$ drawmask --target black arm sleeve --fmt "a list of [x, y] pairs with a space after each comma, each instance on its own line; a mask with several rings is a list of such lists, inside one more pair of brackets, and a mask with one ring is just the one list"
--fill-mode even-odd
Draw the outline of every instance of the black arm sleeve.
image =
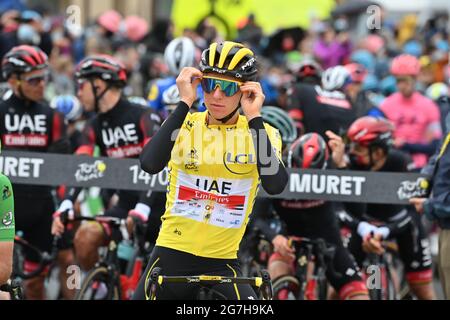
[[343, 210], [338, 212], [338, 217], [339, 221], [341, 224], [350, 228], [353, 230], [356, 230], [358, 226], [358, 225], [361, 221], [360, 219], [348, 213], [347, 211]]
[[181, 101], [173, 113], [166, 120], [158, 131], [153, 137], [145, 146], [140, 156], [140, 162], [142, 170], [143, 170], [150, 174], [155, 174], [161, 171], [166, 166], [170, 159], [171, 154], [175, 141], [171, 139], [174, 131], [181, 128], [184, 121], [189, 110], [189, 106]]
[[400, 234], [404, 230], [407, 228], [409, 228], [412, 221], [413, 220], [411, 214], [409, 214], [409, 215], [398, 221], [392, 222], [385, 225], [385, 227], [389, 228], [390, 232], [390, 235], [395, 235]]
[[426, 144], [422, 144], [416, 143], [418, 144], [409, 143], [405, 143], [401, 148], [401, 150], [406, 151], [410, 153], [423, 153], [429, 156], [432, 156], [436, 151], [439, 145], [439, 140], [437, 139]]
[[[281, 160], [277, 158], [264, 126], [262, 117], [256, 117], [249, 122], [249, 126], [252, 131], [252, 136], [256, 154], [258, 172], [260, 177], [262, 186], [267, 193], [272, 195], [281, 193], [284, 189], [288, 181], [288, 174]], [[266, 164], [262, 162], [262, 157], [268, 160]], [[266, 151], [262, 150], [266, 145]]]
[[347, 226], [355, 231], [359, 223], [363, 220], [362, 216], [366, 210], [366, 204], [360, 203], [353, 203], [350, 202], [346, 203], [334, 203], [336, 210], [338, 214], [338, 218], [341, 224]]

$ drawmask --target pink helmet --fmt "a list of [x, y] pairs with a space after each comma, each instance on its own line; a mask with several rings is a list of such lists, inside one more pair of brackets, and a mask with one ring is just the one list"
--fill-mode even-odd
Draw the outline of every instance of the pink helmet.
[[420, 64], [419, 60], [415, 57], [411, 55], [407, 54], [401, 54], [393, 59], [390, 70], [392, 75], [397, 76], [417, 76], [420, 71]]
[[124, 21], [126, 29], [126, 34], [128, 38], [129, 39], [136, 42], [140, 41], [148, 32], [149, 28], [149, 26], [146, 20], [138, 16], [130, 16], [126, 17], [125, 21]]
[[352, 82], [361, 83], [363, 82], [366, 77], [368, 72], [367, 71], [361, 64], [355, 63], [351, 63], [344, 66], [347, 69], [351, 76]]
[[98, 17], [97, 22], [98, 24], [107, 30], [113, 33], [116, 33], [119, 29], [122, 18], [122, 17], [118, 11], [114, 10], [107, 10]]
[[366, 37], [363, 42], [363, 47], [370, 52], [376, 55], [379, 51], [384, 45], [384, 39], [380, 36], [375, 34], [371, 34]]

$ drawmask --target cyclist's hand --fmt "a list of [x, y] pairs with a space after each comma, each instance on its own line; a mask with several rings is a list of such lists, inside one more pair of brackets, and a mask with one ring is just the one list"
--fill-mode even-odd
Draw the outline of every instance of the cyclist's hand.
[[371, 235], [371, 233], [375, 234], [378, 228], [375, 226], [365, 221], [363, 221], [359, 223], [357, 227], [357, 233], [364, 239]]
[[59, 235], [63, 234], [65, 229], [60, 217], [58, 216], [57, 216], [53, 218], [52, 226], [51, 227], [51, 231], [52, 235]]
[[248, 121], [252, 120], [253, 118], [261, 116], [261, 109], [263, 105], [265, 98], [260, 83], [256, 82], [249, 81], [241, 85], [240, 89], [243, 94], [240, 101], [241, 102], [241, 106], [246, 117]]
[[382, 236], [378, 234], [377, 234], [372, 237], [368, 236], [369, 237], [364, 238], [362, 245], [363, 250], [368, 253], [374, 253], [379, 255], [383, 254], [385, 250], [382, 246], [381, 242], [382, 240]]
[[332, 153], [332, 157], [333, 161], [336, 165], [338, 168], [342, 168], [346, 167], [345, 154], [345, 145], [341, 137], [329, 130], [328, 129], [325, 133], [329, 139], [328, 145]]
[[192, 106], [197, 97], [197, 88], [200, 83], [203, 76], [203, 73], [199, 70], [195, 68], [191, 67], [186, 67], [181, 70], [179, 75], [176, 80], [176, 82], [179, 92], [180, 96], [180, 100], [186, 103], [189, 107], [193, 107]]
[[426, 198], [411, 198], [410, 200], [409, 198], [409, 203], [414, 205], [415, 208], [418, 213], [422, 214], [424, 211], [424, 206], [423, 208], [424, 202], [428, 199]]
[[53, 221], [52, 225], [51, 232], [54, 235], [61, 235], [64, 231], [64, 225], [62, 222], [60, 217], [61, 213], [73, 211], [73, 204], [71, 200], [65, 199], [67, 200], [62, 201], [61, 205], [53, 215]]
[[286, 256], [292, 259], [296, 258], [294, 254], [295, 250], [289, 246], [289, 242], [287, 238], [281, 235], [277, 235], [272, 241], [273, 247], [274, 245], [274, 250], [275, 252], [279, 252], [282, 256]]
[[[129, 234], [132, 234], [134, 226], [136, 222], [139, 222], [143, 224], [147, 222], [148, 220], [148, 213], [147, 215], [139, 210], [139, 206], [137, 206], [133, 209], [129, 211], [126, 223], [127, 225], [127, 230]], [[144, 204], [140, 204], [142, 206], [146, 206], [150, 211], [150, 208]]]

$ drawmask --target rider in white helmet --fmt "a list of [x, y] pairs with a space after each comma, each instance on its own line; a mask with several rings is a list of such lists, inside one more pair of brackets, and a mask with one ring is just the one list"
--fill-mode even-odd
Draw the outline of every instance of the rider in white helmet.
[[[174, 84], [165, 91], [164, 91], [162, 99], [163, 104], [166, 111], [169, 116], [175, 109], [180, 101], [180, 96], [178, 88], [176, 84]], [[199, 105], [199, 99], [197, 98], [190, 109], [190, 113], [197, 112], [200, 106]]]
[[325, 70], [322, 75], [322, 86], [324, 90], [330, 91], [341, 90], [348, 84], [352, 81], [350, 72], [343, 66], [337, 65], [339, 66], [332, 67]]
[[[164, 92], [177, 83], [175, 80], [183, 67], [193, 67], [196, 63], [196, 53], [197, 49], [191, 39], [186, 37], [179, 37], [172, 40], [165, 49], [164, 55], [164, 59], [170, 71], [170, 77], [155, 80], [150, 87], [150, 90], [148, 96], [148, 105], [160, 113], [165, 117], [167, 116], [164, 106], [163, 99]], [[202, 100], [203, 94], [200, 86], [198, 87], [197, 96]]]

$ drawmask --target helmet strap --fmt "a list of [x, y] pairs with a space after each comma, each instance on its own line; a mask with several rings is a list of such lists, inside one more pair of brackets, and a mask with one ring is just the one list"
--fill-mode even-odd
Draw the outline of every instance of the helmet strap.
[[370, 145], [369, 148], [369, 165], [371, 169], [372, 169], [375, 164], [372, 156], [372, 152], [374, 152], [375, 148], [375, 146], [374, 145]]
[[28, 105], [33, 102], [34, 101], [32, 101], [26, 97], [26, 96], [23, 91], [22, 85], [20, 84], [22, 84], [21, 80], [18, 80], [18, 93], [19, 98], [25, 101], [27, 105]]
[[89, 81], [91, 85], [94, 95], [94, 109], [97, 114], [99, 111], [99, 103], [101, 99], [111, 87], [112, 87], [110, 83], [108, 83], [106, 88], [99, 94], [98, 91], [97, 87], [94, 84], [94, 80], [91, 78]]

